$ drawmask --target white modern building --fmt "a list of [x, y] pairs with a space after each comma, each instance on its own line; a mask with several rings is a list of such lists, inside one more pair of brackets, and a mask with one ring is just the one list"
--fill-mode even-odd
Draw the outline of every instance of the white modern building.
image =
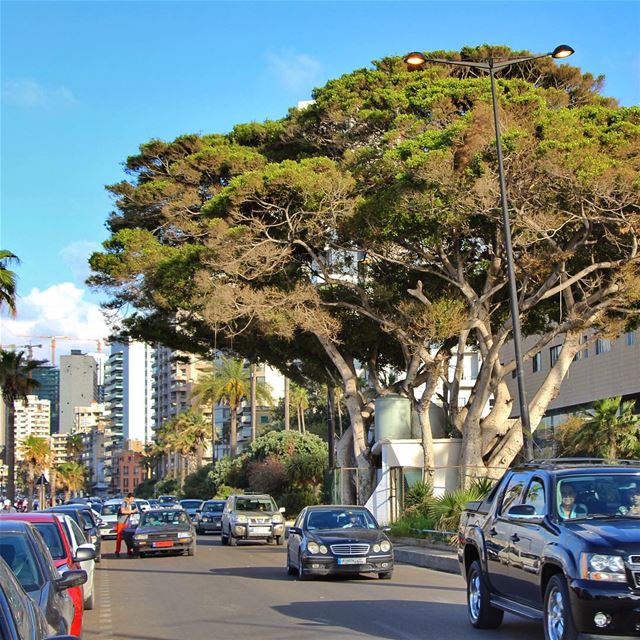
[[150, 345], [140, 342], [112, 343], [111, 352], [105, 367], [105, 387], [104, 396], [113, 431], [120, 431], [125, 440], [136, 440], [146, 444], [152, 440], [155, 413], [154, 404], [154, 349]]
[[16, 461], [21, 461], [23, 458], [21, 451], [21, 447], [26, 437], [33, 436], [48, 439], [50, 435], [49, 431], [50, 427], [50, 404], [49, 400], [42, 400], [33, 395], [28, 395], [26, 402], [22, 400], [16, 400], [14, 405], [15, 417]]

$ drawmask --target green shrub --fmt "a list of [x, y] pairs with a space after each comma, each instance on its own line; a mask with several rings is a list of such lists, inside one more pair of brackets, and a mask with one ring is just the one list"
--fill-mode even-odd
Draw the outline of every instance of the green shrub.
[[183, 488], [182, 493], [185, 498], [191, 498], [205, 500], [209, 499], [215, 494], [215, 486], [210, 478], [210, 474], [212, 467], [211, 463], [206, 465], [186, 477]]
[[435, 530], [435, 520], [419, 510], [414, 508], [405, 511], [401, 517], [396, 522], [391, 525], [391, 535], [399, 537], [427, 537], [427, 535], [419, 532], [426, 529]]
[[280, 496], [277, 500], [278, 505], [286, 510], [285, 514], [287, 519], [292, 519], [306, 506], [320, 504], [319, 494], [311, 489], [291, 488]]
[[431, 484], [427, 482], [417, 482], [411, 487], [410, 487], [405, 496], [405, 508], [411, 508], [426, 504], [433, 496], [433, 488]]
[[228, 498], [231, 494], [240, 494], [244, 493], [244, 490], [238, 488], [225, 485], [221, 485], [217, 490], [215, 494], [215, 499], [224, 499]]

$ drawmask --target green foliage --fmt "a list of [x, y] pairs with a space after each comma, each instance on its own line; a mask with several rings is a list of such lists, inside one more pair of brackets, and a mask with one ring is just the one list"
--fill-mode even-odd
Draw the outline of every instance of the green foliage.
[[156, 495], [180, 495], [180, 483], [179, 478], [172, 476], [167, 477], [158, 481], [155, 486]]
[[250, 454], [253, 459], [262, 460], [270, 456], [275, 456], [284, 460], [288, 459], [297, 454], [309, 454], [314, 457], [318, 456], [327, 455], [327, 445], [321, 438], [313, 434], [302, 434], [296, 431], [272, 431], [256, 439], [252, 444], [250, 448]]
[[405, 509], [417, 508], [427, 504], [433, 498], [433, 488], [430, 482], [418, 482], [410, 487], [405, 496]]
[[428, 537], [428, 534], [420, 533], [424, 530], [435, 530], [436, 521], [422, 510], [416, 509], [407, 509], [397, 521], [391, 524], [391, 535], [397, 537], [417, 537], [421, 538]]
[[217, 461], [213, 470], [209, 472], [209, 481], [218, 489], [223, 486], [228, 486], [240, 488], [247, 488], [247, 480], [244, 474], [245, 468], [248, 458], [247, 454], [242, 454], [234, 458], [229, 457], [225, 457]]
[[182, 490], [182, 496], [185, 498], [190, 498], [206, 500], [212, 498], [215, 493], [216, 488], [211, 479], [212, 464], [206, 464], [192, 474], [187, 475]]
[[458, 528], [461, 514], [468, 502], [483, 500], [492, 488], [492, 483], [488, 482], [484, 479], [476, 481], [469, 489], [461, 489], [446, 493], [442, 496], [434, 498], [430, 503], [427, 510], [429, 515], [435, 520], [436, 526], [435, 528], [442, 531], [456, 532]]
[[137, 498], [146, 499], [152, 498], [156, 495], [155, 488], [157, 483], [157, 479], [147, 479], [141, 483], [136, 486], [134, 493]]
[[241, 494], [245, 492], [241, 489], [225, 485], [220, 485], [215, 494], [215, 498], [222, 499], [227, 499], [230, 495], [235, 494]]
[[281, 507], [285, 507], [287, 519], [293, 518], [306, 506], [320, 504], [321, 502], [319, 493], [310, 488], [292, 488], [276, 497], [277, 504]]

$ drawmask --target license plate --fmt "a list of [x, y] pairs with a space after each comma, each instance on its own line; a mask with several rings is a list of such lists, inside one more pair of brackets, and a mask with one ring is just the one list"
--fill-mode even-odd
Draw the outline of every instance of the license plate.
[[267, 526], [265, 527], [255, 526], [249, 528], [249, 533], [252, 534], [267, 534], [271, 533], [271, 528]]
[[337, 558], [337, 565], [357, 565], [366, 564], [366, 558], [362, 557], [363, 558]]
[[162, 541], [154, 542], [153, 545], [154, 548], [163, 547], [172, 547], [174, 544], [174, 542], [170, 540], [166, 541]]

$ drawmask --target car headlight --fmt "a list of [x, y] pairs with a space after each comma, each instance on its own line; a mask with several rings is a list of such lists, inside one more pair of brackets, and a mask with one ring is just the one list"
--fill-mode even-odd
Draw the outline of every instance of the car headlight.
[[191, 538], [192, 536], [192, 534], [188, 532], [181, 532], [183, 533], [178, 533], [178, 538]]
[[588, 580], [599, 581], [619, 582], [624, 583], [627, 581], [624, 561], [621, 556], [614, 555], [592, 554], [582, 554], [581, 559], [581, 577]]
[[378, 545], [377, 543], [373, 545], [372, 549], [374, 553], [379, 553], [381, 548], [379, 544]]
[[310, 553], [315, 554], [319, 553], [320, 551], [320, 547], [317, 543], [312, 541], [307, 544], [307, 549]]
[[391, 548], [391, 544], [389, 541], [385, 540], [380, 543], [380, 548], [382, 552], [389, 552]]
[[274, 514], [272, 517], [272, 522], [275, 524], [282, 524], [284, 520], [281, 514]]
[[324, 545], [320, 545], [320, 552], [323, 554], [327, 554], [328, 552], [328, 550], [326, 546]]
[[146, 540], [148, 539], [148, 535], [146, 534], [138, 534], [134, 535], [134, 537], [135, 540]]
[[248, 519], [246, 515], [236, 515], [234, 519], [235, 523], [244, 524], [248, 523]]

